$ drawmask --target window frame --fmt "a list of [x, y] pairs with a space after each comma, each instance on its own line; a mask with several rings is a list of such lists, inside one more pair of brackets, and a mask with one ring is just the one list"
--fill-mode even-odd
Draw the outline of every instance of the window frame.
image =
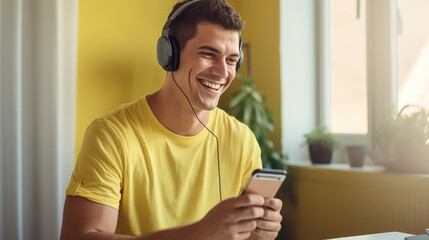
[[[387, 121], [393, 119], [397, 108], [397, 4], [396, 0], [380, 0], [376, 1], [366, 1], [367, 55], [367, 78], [368, 130], [367, 134], [335, 134], [344, 145], [351, 145], [358, 144], [365, 145], [371, 149], [375, 147], [375, 135], [376, 129]], [[317, 74], [316, 79], [318, 104], [316, 109], [317, 115], [317, 124], [320, 126], [326, 126], [330, 129], [331, 121], [330, 117], [331, 95], [331, 43], [330, 39], [331, 33], [331, 0], [316, 1], [316, 35], [317, 39], [316, 44], [316, 70]], [[344, 148], [339, 157], [344, 160]]]

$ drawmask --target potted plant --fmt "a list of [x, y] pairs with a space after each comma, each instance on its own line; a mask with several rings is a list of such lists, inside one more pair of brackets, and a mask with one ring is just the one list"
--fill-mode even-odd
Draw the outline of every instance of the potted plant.
[[265, 96], [263, 96], [255, 89], [253, 80], [247, 78], [240, 74], [235, 75], [242, 83], [241, 89], [233, 94], [229, 105], [227, 109], [228, 113], [236, 117], [240, 121], [248, 125], [254, 134], [258, 142], [261, 149], [261, 156], [264, 169], [265, 168], [284, 169], [285, 167], [284, 161], [287, 157], [274, 149], [274, 144], [268, 135], [268, 132], [272, 132], [274, 129], [273, 122], [274, 124], [274, 115], [265, 105]]
[[313, 164], [329, 164], [332, 159], [332, 154], [335, 149], [340, 146], [340, 143], [336, 137], [329, 132], [326, 127], [317, 127], [308, 134], [304, 134], [305, 142], [309, 148], [310, 157]]
[[386, 170], [393, 172], [416, 173], [429, 173], [429, 110], [420, 106], [412, 105], [406, 105], [399, 112], [395, 120], [383, 125], [376, 133], [376, 144], [377, 148], [370, 153], [371, 158], [378, 164], [386, 167]]

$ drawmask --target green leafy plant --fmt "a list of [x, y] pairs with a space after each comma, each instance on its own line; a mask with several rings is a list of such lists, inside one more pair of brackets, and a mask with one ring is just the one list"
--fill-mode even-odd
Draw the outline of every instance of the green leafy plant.
[[238, 73], [235, 77], [240, 80], [243, 84], [240, 90], [232, 95], [231, 101], [227, 110], [230, 114], [236, 117], [240, 121], [248, 125], [254, 134], [261, 148], [261, 156], [264, 168], [272, 168], [283, 169], [285, 166], [284, 162], [287, 158], [287, 156], [281, 154], [274, 149], [274, 144], [268, 135], [268, 132], [272, 132], [274, 129], [274, 114], [265, 105], [266, 96], [262, 96], [255, 88], [254, 83], [251, 79], [249, 79]]
[[392, 122], [384, 123], [381, 127], [377, 129], [375, 138], [377, 147], [368, 153], [375, 163], [385, 167], [388, 172], [429, 174], [429, 110], [420, 106], [412, 105], [407, 105], [401, 109], [396, 118]]
[[341, 145], [338, 139], [328, 131], [326, 127], [317, 127], [309, 133], [304, 135], [305, 141], [306, 144], [315, 146], [316, 147], [318, 146], [333, 150], [341, 146]]
[[[376, 143], [384, 153], [391, 154], [392, 149], [396, 149], [399, 154], [396, 154], [396, 156], [402, 155], [401, 152], [406, 154], [411, 151], [415, 151], [417, 148], [427, 152], [429, 152], [429, 110], [420, 106], [412, 105], [406, 105], [399, 112], [396, 119], [388, 124], [384, 124], [376, 133]], [[425, 157], [429, 160], [429, 156]]]

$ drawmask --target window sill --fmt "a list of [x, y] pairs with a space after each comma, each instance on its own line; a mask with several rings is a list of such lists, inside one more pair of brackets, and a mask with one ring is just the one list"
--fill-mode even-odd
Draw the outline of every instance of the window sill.
[[342, 163], [320, 164], [312, 164], [311, 162], [307, 161], [289, 161], [285, 164], [288, 166], [298, 167], [313, 168], [327, 169], [336, 170], [348, 171], [359, 172], [384, 172], [384, 167], [372, 165], [365, 165], [362, 167], [352, 167], [347, 163]]
[[393, 175], [398, 175], [417, 176], [427, 178], [429, 178], [429, 174], [420, 174], [398, 173], [394, 173], [386, 171], [385, 167], [374, 165], [369, 164], [362, 167], [352, 167], [347, 163], [342, 163], [320, 164], [313, 164], [309, 161], [289, 161], [285, 163], [289, 167], [301, 169], [327, 170], [337, 171], [344, 172], [369, 173], [377, 173]]

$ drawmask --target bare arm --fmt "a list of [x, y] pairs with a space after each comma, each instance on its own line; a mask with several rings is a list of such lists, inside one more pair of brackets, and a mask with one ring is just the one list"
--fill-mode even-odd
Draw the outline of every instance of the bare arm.
[[155, 240], [172, 239], [242, 239], [248, 238], [257, 225], [256, 220], [264, 215], [264, 211], [262, 207], [264, 199], [257, 195], [244, 195], [239, 197], [226, 200], [216, 206], [200, 221], [190, 225], [158, 232], [140, 237], [127, 236], [114, 234], [116, 228], [118, 213], [117, 209], [101, 204], [90, 201], [85, 198], [67, 196], [64, 208], [63, 223], [61, 234], [61, 240], [78, 239], [90, 240], [127, 239]]
[[117, 240], [128, 239], [135, 239], [150, 240], [155, 239], [159, 240], [166, 239], [181, 239], [177, 236], [181, 236], [189, 238], [196, 231], [192, 231], [193, 225], [190, 225], [185, 227], [167, 230], [140, 237], [114, 234], [117, 224], [118, 210], [114, 208], [85, 199], [87, 198], [68, 196], [66, 198], [64, 209], [62, 230], [60, 240], [75, 240], [79, 239], [86, 240], [108, 240], [113, 239]]
[[79, 197], [67, 196], [65, 201], [61, 234], [61, 240], [76, 239], [129, 239], [133, 239], [133, 237], [127, 236], [119, 236], [113, 234], [116, 228], [118, 214], [118, 210], [114, 208], [85, 199], [87, 198]]

